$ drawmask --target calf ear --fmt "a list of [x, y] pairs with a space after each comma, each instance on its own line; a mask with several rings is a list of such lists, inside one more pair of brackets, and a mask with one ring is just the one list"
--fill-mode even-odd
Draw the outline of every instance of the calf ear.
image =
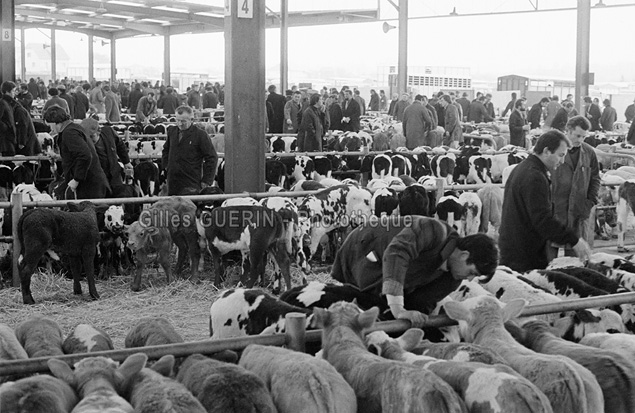
[[313, 318], [312, 323], [314, 323], [317, 327], [324, 328], [329, 324], [329, 314], [328, 310], [322, 308], [316, 307], [313, 310]]
[[464, 306], [461, 302], [453, 301], [449, 301], [443, 306], [447, 315], [452, 319], [458, 321], [462, 320], [463, 321], [469, 321], [471, 318], [471, 314], [467, 307]]
[[528, 303], [523, 299], [516, 299], [507, 303], [503, 309], [503, 321], [507, 321], [512, 319], [518, 317], [526, 305]]
[[152, 365], [151, 369], [162, 375], [166, 377], [171, 377], [173, 370], [175, 359], [173, 355], [165, 355]]
[[140, 371], [145, 365], [147, 361], [147, 356], [143, 353], [137, 353], [130, 356], [117, 368], [116, 373], [123, 382], [128, 379]]
[[361, 327], [365, 329], [372, 327], [379, 314], [379, 307], [372, 307], [372, 308], [362, 313], [357, 316], [357, 320]]
[[419, 345], [424, 335], [423, 330], [415, 328], [410, 328], [401, 336], [396, 340], [401, 348], [407, 351], [411, 350]]
[[50, 359], [46, 362], [52, 374], [56, 377], [63, 380], [69, 384], [74, 385], [75, 377], [73, 372], [69, 365], [65, 362], [57, 359]]
[[594, 316], [590, 311], [582, 309], [583, 310], [576, 310], [575, 315], [575, 319], [577, 319], [584, 323], [597, 323], [601, 321], [601, 317]]

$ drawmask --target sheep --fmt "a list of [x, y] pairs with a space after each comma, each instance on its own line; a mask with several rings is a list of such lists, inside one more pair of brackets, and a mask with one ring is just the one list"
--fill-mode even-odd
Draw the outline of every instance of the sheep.
[[361, 313], [359, 308], [351, 303], [339, 302], [331, 305], [328, 310], [314, 307], [314, 315], [319, 326], [323, 328], [322, 337], [323, 357], [337, 369], [356, 392], [359, 411], [392, 413], [431, 411], [438, 412], [465, 412], [466, 408], [463, 402], [449, 385], [432, 373], [404, 363], [383, 359], [367, 351], [362, 336], [362, 330], [372, 327], [380, 311], [375, 307]]
[[69, 384], [57, 378], [47, 375], [36, 376], [24, 378], [14, 382], [10, 382], [0, 385], [0, 409], [5, 412], [36, 412], [59, 413], [68, 413], [77, 405], [78, 399], [74, 391]]
[[536, 353], [519, 344], [503, 327], [504, 322], [519, 315], [526, 303], [523, 299], [512, 300], [501, 308], [501, 303], [492, 297], [482, 296], [469, 299], [463, 302], [449, 302], [444, 306], [449, 317], [458, 321], [461, 329], [468, 341], [490, 348], [504, 358], [508, 365], [535, 384], [549, 399], [554, 412], [603, 412], [604, 401], [599, 385], [590, 372], [586, 371], [589, 377], [584, 381], [579, 372], [583, 367], [569, 359]]
[[581, 339], [580, 344], [598, 348], [610, 350], [621, 353], [626, 356], [630, 360], [635, 360], [635, 336], [630, 334], [616, 333], [617, 334], [601, 333], [593, 333], [587, 335]]
[[570, 342], [557, 337], [550, 331], [547, 324], [539, 320], [530, 320], [523, 324], [518, 334], [511, 333], [521, 343], [534, 351], [546, 354], [567, 356], [592, 372], [601, 386], [605, 402], [604, 407], [606, 412], [616, 413], [621, 412], [626, 413], [635, 411], [635, 365], [625, 357], [618, 353], [594, 348]]
[[184, 385], [201, 403], [209, 413], [276, 413], [276, 409], [271, 396], [264, 383], [259, 377], [242, 367], [208, 358], [200, 354], [193, 354], [186, 358], [182, 364], [175, 379]]
[[240, 359], [239, 365], [259, 376], [265, 383], [273, 398], [274, 403], [280, 413], [291, 413], [303, 411], [342, 413], [353, 413], [357, 411], [357, 405], [354, 391], [333, 366], [325, 361], [303, 353], [276, 347], [251, 344], [244, 351]]
[[63, 334], [62, 330], [56, 321], [50, 318], [39, 315], [36, 315], [22, 322], [16, 326], [15, 331], [16, 337], [30, 358], [63, 355]]
[[19, 270], [22, 294], [24, 304], [35, 304], [30, 287], [32, 275], [39, 261], [46, 252], [52, 249], [57, 253], [67, 254], [70, 258], [73, 277], [73, 290], [75, 295], [82, 295], [82, 289], [80, 283], [82, 264], [86, 274], [90, 297], [95, 300], [100, 298], [95, 285], [94, 274], [94, 259], [97, 246], [100, 240], [96, 215], [96, 207], [88, 201], [83, 201], [78, 206], [72, 203], [67, 204], [70, 212], [44, 208], [40, 208], [27, 211], [20, 217], [18, 224], [18, 235], [21, 248]]
[[124, 341], [125, 348], [132, 348], [159, 345], [179, 343], [183, 343], [184, 339], [179, 335], [171, 324], [167, 319], [160, 317], [146, 317], [138, 320], [136, 324], [129, 331]]
[[85, 353], [112, 350], [114, 349], [112, 341], [109, 335], [102, 329], [86, 324], [78, 324], [73, 330], [73, 332], [67, 337], [63, 343], [62, 348], [65, 354]]
[[133, 407], [122, 397], [118, 394], [122, 389], [123, 383], [141, 370], [147, 361], [147, 356], [139, 352], [128, 357], [121, 365], [111, 359], [104, 357], [90, 357], [81, 360], [74, 365], [74, 371], [63, 361], [56, 359], [49, 359], [47, 363], [53, 375], [63, 380], [76, 390], [81, 399], [72, 413], [97, 413], [101, 412], [116, 413], [133, 413]]
[[145, 368], [125, 382], [123, 391], [134, 408], [136, 413], [206, 413], [205, 409], [192, 393], [186, 389], [184, 385], [170, 378], [175, 362], [174, 356], [167, 354], [154, 363], [151, 368]]
[[490, 413], [507, 412], [525, 413], [553, 412], [548, 399], [536, 386], [509, 367], [502, 364], [490, 365], [474, 362], [461, 362], [440, 360], [427, 356], [415, 355], [406, 350], [415, 347], [423, 335], [423, 331], [418, 329], [410, 329], [397, 339], [392, 339], [383, 331], [375, 331], [368, 334], [366, 340], [369, 348], [377, 350], [378, 354], [384, 358], [409, 363], [431, 371], [451, 385], [458, 394], [462, 397], [471, 413]]

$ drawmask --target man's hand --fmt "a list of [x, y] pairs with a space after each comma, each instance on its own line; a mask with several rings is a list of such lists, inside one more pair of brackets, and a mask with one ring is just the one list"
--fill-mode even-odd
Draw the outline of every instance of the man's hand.
[[577, 256], [584, 262], [588, 261], [589, 258], [592, 253], [591, 249], [587, 242], [584, 239], [580, 238], [577, 243], [573, 246], [573, 249]]
[[68, 184], [68, 187], [75, 193], [78, 186], [79, 182], [74, 179], [71, 179]]
[[418, 311], [412, 310], [404, 310], [395, 318], [400, 319], [410, 320], [412, 328], [419, 328], [423, 327], [423, 324], [428, 320], [428, 316]]
[[522, 129], [526, 131], [529, 131], [530, 130], [530, 126], [528, 125], [523, 125]]
[[292, 120], [291, 119], [287, 119], [286, 123], [289, 125], [292, 125]]

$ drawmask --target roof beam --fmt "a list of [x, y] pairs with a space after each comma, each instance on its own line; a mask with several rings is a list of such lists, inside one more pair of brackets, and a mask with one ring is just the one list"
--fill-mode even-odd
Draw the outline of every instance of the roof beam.
[[[107, 12], [113, 14], [130, 13], [143, 16], [140, 18], [151, 18], [175, 20], [175, 25], [179, 20], [199, 22], [224, 27], [224, 20], [220, 17], [205, 16], [194, 14], [195, 12], [204, 11], [215, 12], [219, 9], [222, 16], [223, 9], [218, 7], [206, 6], [197, 7], [195, 11], [184, 13], [172, 11], [154, 9], [141, 3], [137, 6], [116, 4], [103, 2], [103, 4], [97, 1], [85, 0], [15, 0], [16, 7], [22, 4], [32, 4], [51, 5], [62, 4], [66, 7], [70, 6], [75, 7], [92, 8], [96, 9], [102, 6]], [[165, 5], [172, 8], [172, 3]], [[174, 3], [174, 5], [179, 5], [184, 3]], [[157, 4], [153, 6], [158, 6], [161, 4]]]
[[121, 27], [138, 31], [144, 33], [163, 35], [165, 32], [165, 28], [159, 25], [147, 24], [132, 22], [122, 19], [117, 19], [101, 17], [80, 16], [72, 14], [65, 14], [57, 12], [51, 12], [40, 10], [35, 10], [24, 8], [24, 6], [15, 6], [16, 13], [37, 17], [61, 20], [64, 21], [80, 21], [97, 25], [102, 24], [121, 26]]
[[102, 38], [110, 38], [111, 32], [104, 30], [100, 30], [84, 29], [76, 27], [68, 26], [62, 26], [50, 25], [39, 23], [22, 22], [16, 21], [15, 24], [15, 28], [18, 29], [24, 28], [27, 29], [38, 29], [47, 28], [64, 31], [68, 31], [90, 35]]

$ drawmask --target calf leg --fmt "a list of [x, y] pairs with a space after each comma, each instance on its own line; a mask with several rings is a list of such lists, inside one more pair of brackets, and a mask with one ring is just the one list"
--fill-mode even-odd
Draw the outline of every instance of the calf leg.
[[100, 296], [96, 289], [95, 281], [94, 276], [94, 269], [92, 265], [94, 259], [95, 249], [96, 248], [92, 247], [83, 252], [82, 259], [86, 273], [86, 276], [89, 289], [89, 293], [92, 299], [96, 300], [100, 298]]
[[189, 233], [187, 236], [187, 242], [188, 252], [190, 260], [190, 268], [191, 272], [190, 281], [194, 282], [198, 282], [199, 276], [199, 266], [202, 255], [198, 240], [198, 233]]
[[131, 285], [131, 290], [136, 292], [140, 290], [141, 284], [141, 276], [146, 263], [146, 258], [147, 258], [146, 254], [139, 251], [135, 252], [136, 262], [137, 260], [135, 273]]
[[251, 266], [249, 280], [245, 280], [245, 273], [241, 278], [241, 282], [247, 286], [247, 288], [252, 288], [260, 276], [264, 285], [265, 280], [264, 273], [265, 254], [266, 248], [263, 247], [265, 243], [255, 240], [251, 240], [250, 245], [249, 257]]
[[[279, 268], [286, 285], [287, 290], [291, 290], [290, 269], [290, 261], [289, 254], [285, 251], [284, 244], [278, 243], [271, 247], [270, 250]], [[281, 284], [279, 279], [277, 283]]]
[[214, 275], [214, 283], [215, 287], [220, 288], [221, 284], [221, 279], [224, 274], [224, 268], [222, 264], [222, 257], [219, 251], [216, 248], [212, 247], [210, 249], [212, 260]]
[[[71, 273], [73, 277], [73, 290], [74, 294], [78, 295], [82, 295], [82, 289], [80, 281], [81, 277], [82, 267], [82, 259], [79, 257], [74, 255], [69, 257], [70, 263], [70, 267]], [[86, 270], [87, 274], [88, 272], [87, 268]]]
[[45, 251], [42, 247], [41, 249], [26, 251], [20, 264], [19, 268], [19, 272], [21, 284], [21, 290], [24, 304], [36, 304], [32, 296], [30, 288], [31, 280], [32, 275], [38, 263]]
[[169, 250], [168, 248], [168, 253], [160, 252], [159, 253], [158, 260], [164, 271], [166, 275], [166, 280], [168, 284], [171, 282], [171, 271], [169, 259]]
[[620, 198], [617, 205], [617, 227], [618, 237], [617, 246], [618, 252], [626, 251], [625, 244], [625, 234], [627, 221], [629, 210], [629, 206], [624, 198]]

